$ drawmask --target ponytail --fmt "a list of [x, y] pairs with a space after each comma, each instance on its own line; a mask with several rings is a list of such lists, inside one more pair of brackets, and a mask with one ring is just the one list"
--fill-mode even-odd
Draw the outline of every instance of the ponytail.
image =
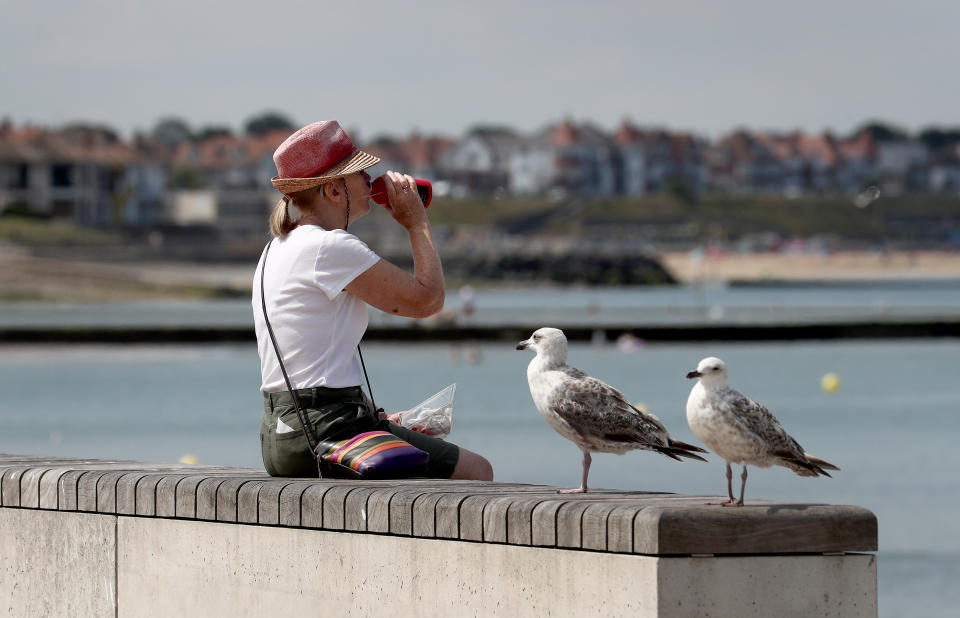
[[289, 211], [290, 196], [285, 195], [279, 201], [274, 208], [269, 219], [270, 232], [274, 237], [283, 238], [296, 227], [296, 223], [290, 218]]

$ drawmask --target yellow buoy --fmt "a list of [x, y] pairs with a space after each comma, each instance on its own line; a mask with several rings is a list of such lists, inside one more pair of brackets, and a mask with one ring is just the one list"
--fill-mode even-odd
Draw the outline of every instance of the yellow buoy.
[[825, 393], [830, 393], [836, 392], [840, 387], [841, 381], [838, 375], [832, 372], [824, 375], [821, 380], [821, 387]]
[[199, 460], [195, 455], [189, 454], [185, 454], [180, 458], [179, 462], [183, 464], [193, 465], [197, 464]]

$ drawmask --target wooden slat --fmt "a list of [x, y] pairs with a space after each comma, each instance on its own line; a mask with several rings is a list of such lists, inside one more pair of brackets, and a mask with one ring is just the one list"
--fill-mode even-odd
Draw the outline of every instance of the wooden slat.
[[313, 482], [301, 495], [301, 505], [300, 510], [301, 522], [301, 526], [307, 528], [324, 528], [324, 511], [323, 506], [325, 493], [332, 487], [329, 483]]
[[216, 521], [227, 522], [238, 522], [238, 507], [237, 503], [239, 490], [246, 483], [251, 482], [250, 478], [241, 477], [236, 478], [228, 478], [221, 483], [217, 488], [216, 495]]
[[489, 495], [471, 495], [460, 502], [459, 509], [459, 538], [462, 540], [479, 541], [483, 541], [483, 512], [489, 500]]
[[420, 496], [427, 492], [427, 488], [419, 485], [406, 485], [398, 487], [391, 498], [389, 503], [390, 533], [405, 536], [413, 536], [413, 520], [414, 516], [413, 505]]
[[13, 466], [6, 468], [0, 478], [0, 498], [2, 506], [11, 507], [20, 507], [20, 480], [23, 474], [29, 470], [29, 467], [21, 466]]
[[283, 489], [290, 485], [291, 481], [287, 479], [271, 479], [273, 480], [264, 481], [258, 493], [257, 512], [257, 521], [262, 524], [269, 525], [280, 525], [280, 494]]
[[344, 505], [344, 529], [350, 531], [367, 531], [367, 522], [368, 518], [367, 507], [367, 503], [371, 494], [381, 489], [381, 485], [366, 487], [359, 487], [350, 492], [346, 497]]
[[220, 485], [231, 477], [226, 476], [222, 477], [213, 476], [205, 479], [198, 484], [196, 491], [196, 515], [197, 519], [214, 521], [217, 520], [217, 494]]
[[554, 498], [543, 501], [536, 505], [532, 512], [532, 535], [531, 544], [535, 546], [553, 547], [557, 547], [557, 523], [556, 521], [558, 509], [566, 503], [565, 499]]
[[436, 507], [439, 500], [446, 494], [444, 492], [432, 491], [421, 493], [414, 501], [412, 507], [413, 510], [412, 529], [413, 536], [426, 538], [436, 538], [437, 532], [437, 518]]
[[23, 473], [20, 480], [20, 506], [23, 508], [39, 508], [40, 496], [39, 483], [42, 476], [51, 468], [47, 465], [46, 465], [31, 468]]
[[146, 470], [137, 470], [121, 476], [117, 483], [116, 492], [116, 504], [117, 514], [128, 515], [136, 515], [136, 498], [137, 486], [141, 479], [150, 473]]
[[621, 553], [633, 553], [634, 549], [633, 533], [634, 517], [644, 508], [636, 503], [622, 503], [617, 505], [609, 512], [607, 520], [607, 551]]
[[265, 481], [261, 480], [253, 480], [247, 482], [240, 488], [237, 498], [237, 510], [238, 522], [243, 523], [258, 523], [259, 511], [259, 493]]
[[175, 517], [177, 508], [177, 495], [180, 483], [191, 475], [185, 474], [168, 474], [159, 480], [156, 486], [156, 495], [155, 499], [156, 511], [156, 516], [161, 517]]
[[649, 554], [680, 554], [697, 553], [732, 554], [812, 553], [852, 551], [877, 551], [877, 520], [873, 513], [860, 507], [780, 503], [752, 503], [738, 509], [704, 505], [678, 507], [662, 506], [648, 508], [639, 513], [634, 522], [635, 552]]
[[436, 538], [456, 539], [460, 539], [460, 509], [463, 501], [471, 495], [459, 492], [450, 492], [439, 497], [434, 506], [435, 534]]
[[561, 547], [578, 549], [582, 547], [581, 527], [583, 512], [590, 505], [587, 500], [571, 498], [559, 508], [556, 514], [557, 547]]
[[72, 469], [63, 474], [58, 481], [58, 509], [62, 511], [76, 511], [78, 508], [78, 480], [88, 471], [81, 469]]
[[506, 514], [507, 542], [514, 545], [533, 545], [533, 512], [537, 506], [548, 500], [556, 499], [558, 493], [555, 491], [532, 493], [517, 499], [511, 504]]
[[340, 484], [330, 487], [325, 493], [323, 497], [322, 507], [323, 511], [322, 516], [322, 528], [329, 530], [343, 530], [345, 525], [344, 522], [344, 504], [347, 494], [355, 488], [351, 482], [350, 484]]
[[280, 517], [279, 525], [295, 527], [301, 527], [301, 522], [302, 494], [311, 485], [308, 480], [290, 483], [281, 490], [279, 499]]
[[55, 510], [59, 508], [59, 479], [71, 469], [68, 467], [54, 467], [46, 470], [39, 480], [39, 508]]
[[491, 497], [487, 499], [483, 512], [483, 539], [485, 542], [506, 543], [508, 534], [508, 511], [515, 501], [522, 499], [513, 495], [501, 497]]
[[384, 533], [390, 533], [390, 502], [396, 489], [392, 487], [381, 488], [373, 489], [368, 496], [366, 505], [367, 513], [366, 525], [369, 532]]
[[180, 518], [196, 518], [197, 514], [197, 492], [199, 484], [206, 479], [211, 477], [207, 474], [201, 473], [199, 474], [194, 474], [183, 477], [177, 485], [175, 492], [175, 505], [174, 516]]
[[95, 512], [97, 507], [97, 484], [101, 476], [107, 473], [107, 470], [88, 470], [79, 476], [77, 483], [77, 511]]
[[162, 472], [149, 473], [140, 478], [136, 485], [136, 514], [143, 516], [156, 516], [157, 485], [169, 474]]

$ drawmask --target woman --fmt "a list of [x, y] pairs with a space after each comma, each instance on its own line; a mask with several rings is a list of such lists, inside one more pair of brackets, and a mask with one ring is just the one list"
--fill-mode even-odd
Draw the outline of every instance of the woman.
[[[389, 213], [409, 234], [414, 261], [413, 276], [375, 254], [365, 243], [346, 231], [350, 224], [370, 212], [371, 179], [365, 170], [380, 160], [358, 149], [335, 120], [310, 124], [291, 135], [273, 155], [279, 173], [271, 182], [284, 196], [270, 216], [270, 230], [275, 238], [264, 252], [254, 276], [253, 309], [261, 365], [264, 412], [260, 432], [264, 466], [271, 476], [318, 476], [317, 464], [301, 428], [264, 320], [260, 289], [265, 257], [264, 296], [266, 308], [289, 379], [318, 439], [345, 439], [371, 429], [385, 429], [430, 454], [428, 475], [437, 478], [492, 480], [492, 469], [487, 459], [453, 444], [420, 434], [380, 419], [361, 390], [363, 372], [356, 348], [368, 324], [367, 304], [396, 315], [425, 318], [443, 308], [444, 284], [442, 269], [425, 210], [410, 176], [388, 171], [385, 177]], [[292, 219], [291, 204], [301, 213]]]

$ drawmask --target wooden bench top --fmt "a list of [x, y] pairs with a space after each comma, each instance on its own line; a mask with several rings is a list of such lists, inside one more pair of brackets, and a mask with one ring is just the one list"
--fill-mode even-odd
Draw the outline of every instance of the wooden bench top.
[[877, 520], [873, 513], [863, 507], [750, 500], [743, 508], [727, 508], [705, 504], [717, 496], [599, 490], [584, 494], [558, 494], [557, 487], [509, 483], [420, 479], [384, 481], [272, 478], [260, 469], [61, 458], [0, 454], [0, 507], [7, 507], [212, 521], [547, 547], [655, 555], [869, 552], [877, 550]]

